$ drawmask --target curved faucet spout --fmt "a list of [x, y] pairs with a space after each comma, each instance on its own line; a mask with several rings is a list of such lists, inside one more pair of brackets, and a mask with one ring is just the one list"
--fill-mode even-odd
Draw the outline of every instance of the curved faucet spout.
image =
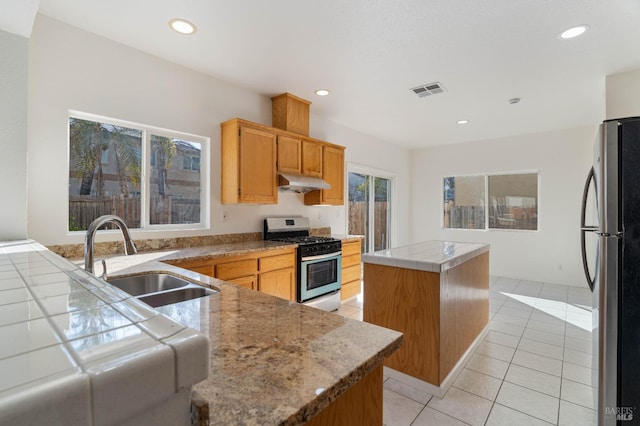
[[125, 249], [125, 254], [129, 255], [137, 253], [137, 249], [132, 239], [128, 228], [122, 219], [115, 215], [103, 215], [94, 220], [88, 227], [85, 238], [84, 253], [84, 266], [87, 271], [94, 274], [94, 244], [95, 236], [99, 228], [108, 223], [113, 223], [122, 231], [124, 239]]

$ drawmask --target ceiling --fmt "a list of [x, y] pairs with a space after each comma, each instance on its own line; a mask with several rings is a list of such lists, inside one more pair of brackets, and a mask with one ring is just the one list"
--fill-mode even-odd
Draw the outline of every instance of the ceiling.
[[[40, 13], [267, 96], [288, 92], [312, 101], [312, 113], [386, 141], [410, 148], [525, 134], [596, 124], [603, 118], [605, 76], [640, 68], [640, 0], [493, 0], [489, 1], [435, 0], [244, 0], [240, 1], [202, 0], [40, 0]], [[168, 21], [179, 16], [195, 23], [199, 30], [189, 37], [170, 31]], [[447, 91], [420, 99], [410, 88], [438, 81]], [[578, 24], [589, 24], [589, 29], [583, 36], [569, 40], [558, 39], [561, 31]], [[315, 96], [314, 89], [328, 88], [332, 93], [325, 97]], [[509, 104], [509, 98], [521, 97], [519, 104]], [[466, 125], [455, 124], [460, 119], [470, 120]]]

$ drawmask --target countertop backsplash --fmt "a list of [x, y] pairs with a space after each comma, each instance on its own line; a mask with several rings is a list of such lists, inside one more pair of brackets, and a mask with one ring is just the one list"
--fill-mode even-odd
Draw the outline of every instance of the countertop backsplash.
[[[139, 252], [146, 252], [170, 249], [177, 249], [189, 247], [197, 247], [263, 240], [263, 232], [248, 233], [226, 234], [185, 237], [150, 239], [136, 239], [134, 234], [134, 240]], [[84, 244], [67, 244], [65, 245], [50, 245], [46, 247], [53, 252], [67, 259], [75, 259], [82, 258], [84, 254]], [[99, 242], [95, 242], [94, 251], [95, 256], [103, 256], [117, 254], [123, 252], [123, 246], [122, 241]], [[311, 229], [311, 235], [331, 235], [331, 227], [324, 227]]]

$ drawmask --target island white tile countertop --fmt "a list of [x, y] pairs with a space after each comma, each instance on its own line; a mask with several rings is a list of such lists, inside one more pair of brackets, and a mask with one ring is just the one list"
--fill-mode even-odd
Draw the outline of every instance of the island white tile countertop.
[[485, 252], [489, 251], [489, 245], [481, 243], [471, 243], [431, 240], [379, 251], [369, 254], [362, 254], [362, 262], [369, 263], [438, 273], [443, 272]]
[[0, 242], [0, 373], [0, 424], [97, 425], [129, 424], [141, 412], [153, 422], [153, 406], [164, 405], [182, 407], [180, 416], [188, 421], [190, 386], [207, 377], [209, 366], [209, 344], [207, 336], [174, 321], [60, 257], [34, 241]]

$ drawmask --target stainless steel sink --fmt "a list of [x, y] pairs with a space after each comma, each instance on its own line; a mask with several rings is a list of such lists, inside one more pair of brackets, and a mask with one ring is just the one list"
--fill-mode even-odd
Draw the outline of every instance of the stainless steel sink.
[[143, 274], [130, 276], [121, 278], [109, 279], [108, 282], [131, 295], [136, 296], [142, 295], [180, 288], [191, 284], [190, 282], [172, 275], [152, 273], [153, 274]]
[[191, 286], [193, 287], [184, 288], [147, 295], [139, 298], [139, 300], [153, 307], [157, 307], [181, 302], [210, 295], [217, 293], [215, 291], [199, 286]]
[[186, 280], [172, 275], [159, 273], [151, 273], [147, 274], [141, 274], [118, 278], [108, 279], [109, 283], [135, 297], [141, 301], [153, 307], [157, 307], [189, 300], [216, 294], [216, 290], [209, 289]]

